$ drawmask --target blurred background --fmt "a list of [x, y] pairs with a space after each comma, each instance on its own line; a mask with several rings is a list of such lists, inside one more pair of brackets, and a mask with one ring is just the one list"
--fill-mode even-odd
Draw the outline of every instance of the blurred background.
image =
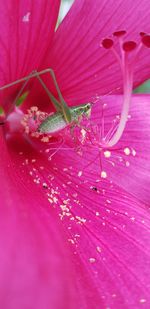
[[[74, 1], [75, 0], [61, 0], [61, 4], [59, 16], [58, 21], [58, 26], [59, 24], [63, 19], [69, 10], [72, 5]], [[134, 89], [134, 93], [150, 93], [150, 80], [149, 80], [143, 84], [135, 90]]]

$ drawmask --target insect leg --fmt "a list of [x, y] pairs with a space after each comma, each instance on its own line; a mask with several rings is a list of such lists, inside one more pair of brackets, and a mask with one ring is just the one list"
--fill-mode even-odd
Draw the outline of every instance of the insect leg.
[[[10, 107], [7, 112], [6, 117], [7, 119], [7, 117], [13, 109], [16, 104], [17, 106], [17, 102], [20, 98], [22, 102], [24, 99], [25, 101], [25, 99], [28, 94], [27, 92], [24, 97], [21, 98], [21, 95], [24, 89], [28, 83], [30, 79], [30, 78], [28, 75], [25, 81], [24, 79], [24, 82], [15, 99], [12, 103]], [[21, 81], [19, 80], [14, 82], [16, 83], [15, 84], [19, 83]], [[2, 87], [1, 86], [0, 90], [5, 88]], [[6, 122], [1, 123], [3, 124]], [[4, 87], [6, 88], [8, 87]]]
[[86, 136], [87, 132], [87, 128], [85, 126], [81, 125], [81, 122], [83, 118], [81, 114], [76, 121], [75, 119], [70, 127], [70, 134], [75, 143], [79, 142], [79, 138], [76, 137], [78, 136], [74, 134], [76, 126], [77, 127], [82, 131], [83, 129], [84, 131]]
[[[30, 79], [33, 78], [37, 76], [37, 72], [36, 70], [32, 72], [28, 75], [24, 77], [14, 81], [14, 82], [9, 83], [1, 87], [0, 86], [0, 90], [3, 90], [10, 87], [15, 85], [19, 83], [28, 80], [26, 79]], [[43, 70], [39, 72], [38, 71], [38, 75], [42, 75], [48, 72], [49, 70], [49, 68], [47, 72], [47, 69]]]
[[44, 74], [48, 71], [46, 70], [44, 70], [39, 72], [35, 71], [33, 72], [27, 76], [17, 80], [11, 83], [5, 85], [1, 87], [0, 86], [0, 90], [3, 90], [15, 85], [19, 84], [17, 83], [25, 82], [22, 87], [18, 94], [16, 99], [15, 100], [16, 103], [17, 101], [20, 96], [20, 95], [28, 82], [31, 78], [37, 77], [43, 87], [48, 95], [57, 111], [60, 111], [61, 109], [61, 105], [51, 93], [47, 88], [45, 84], [42, 80], [43, 79], [38, 78], [40, 74], [41, 75]]
[[[50, 68], [49, 68], [39, 72], [35, 70], [29, 75], [11, 83], [3, 86], [0, 89], [1, 90], [5, 89], [14, 85], [20, 82], [22, 82], [26, 80], [27, 78], [31, 79], [29, 78], [37, 77], [40, 81], [43, 87], [50, 98], [55, 107], [57, 111], [62, 111], [65, 119], [67, 123], [71, 122], [71, 115], [70, 110], [68, 106], [64, 100], [60, 90], [57, 82], [56, 79], [54, 71]], [[56, 99], [52, 94], [47, 88], [44, 82], [39, 78], [41, 74], [42, 75], [45, 74], [48, 73], [50, 74], [52, 78], [58, 94], [60, 101], [60, 102], [56, 100]]]
[[[57, 82], [56, 79], [54, 71], [50, 68], [37, 72], [38, 71], [34, 71], [30, 74], [27, 76], [17, 80], [13, 82], [0, 87], [0, 90], [3, 90], [19, 83], [24, 81], [29, 80], [34, 77], [37, 77], [43, 87], [48, 95], [57, 111], [62, 111], [62, 112], [67, 123], [71, 122], [71, 115], [70, 110], [68, 106], [64, 100], [60, 90]], [[42, 75], [46, 73], [50, 73], [50, 76], [51, 74], [55, 86], [59, 96], [60, 102], [58, 101], [48, 89], [43, 81], [40, 77], [40, 75]]]
[[50, 161], [55, 154], [57, 154], [58, 151], [62, 149], [62, 147], [64, 144], [64, 139], [62, 138], [59, 146], [57, 147], [59, 148], [50, 148], [50, 150], [54, 150], [54, 152], [49, 156], [48, 160]]
[[[47, 94], [55, 108], [56, 108], [56, 111], [61, 111], [61, 105], [60, 103], [53, 95], [49, 90], [40, 76], [41, 74], [40, 74], [41, 72], [35, 71], [33, 72], [34, 76], [35, 77], [36, 77], [41, 84], [43, 88]], [[43, 72], [42, 70], [42, 74], [44, 74], [44, 71]], [[45, 74], [47, 72], [46, 70]]]
[[54, 71], [50, 68], [49, 68], [45, 70], [45, 72], [49, 72], [52, 78], [58, 94], [59, 98], [61, 104], [62, 112], [67, 123], [70, 123], [71, 121], [71, 115], [70, 110], [68, 106], [64, 100], [64, 99], [61, 93], [60, 89], [58, 85]]

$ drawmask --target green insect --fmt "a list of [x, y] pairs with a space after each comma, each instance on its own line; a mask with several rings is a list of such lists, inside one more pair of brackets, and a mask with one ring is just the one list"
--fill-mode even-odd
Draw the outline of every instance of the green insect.
[[73, 126], [77, 124], [78, 125], [84, 116], [88, 118], [90, 117], [91, 111], [91, 103], [86, 103], [88, 104], [84, 104], [77, 106], [75, 106], [70, 108], [71, 120], [69, 123], [67, 122], [66, 121], [63, 113], [61, 112], [56, 112], [46, 118], [40, 125], [38, 129], [38, 132], [43, 133], [54, 133], [58, 131], [63, 129], [69, 125]]
[[[26, 100], [26, 96], [22, 95], [22, 93], [28, 82], [31, 78], [36, 77], [39, 81], [46, 92], [56, 110], [52, 115], [50, 115], [45, 119], [41, 123], [38, 128], [37, 131], [41, 133], [47, 133], [47, 134], [56, 132], [63, 129], [69, 125], [73, 126], [79, 124], [83, 117], [85, 117], [89, 118], [91, 113], [91, 111], [92, 103], [87, 103], [72, 107], [69, 107], [65, 101], [62, 95], [57, 82], [56, 79], [54, 71], [50, 68], [47, 69], [39, 72], [35, 71], [33, 72], [29, 75], [25, 77], [15, 81], [0, 88], [0, 90], [2, 90], [17, 84], [21, 82], [25, 82], [24, 83], [17, 96], [13, 105], [17, 105], [17, 106], [22, 102], [24, 98], [24, 96]], [[49, 90], [40, 76], [48, 72], [51, 76], [53, 80], [59, 99], [58, 101], [54, 96]]]

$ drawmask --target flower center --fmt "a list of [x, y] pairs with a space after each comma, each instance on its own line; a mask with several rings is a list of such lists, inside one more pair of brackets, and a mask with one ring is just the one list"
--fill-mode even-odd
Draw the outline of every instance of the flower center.
[[37, 137], [37, 138], [41, 135], [37, 130], [40, 124], [48, 115], [46, 112], [43, 112], [39, 110], [37, 106], [32, 106], [27, 112], [24, 116], [21, 122], [22, 125], [26, 134], [33, 136], [31, 137]]
[[111, 138], [107, 138], [109, 134], [102, 139], [102, 147], [112, 147], [117, 144], [121, 137], [124, 131], [128, 117], [131, 98], [132, 94], [133, 84], [133, 74], [136, 61], [143, 46], [149, 48], [150, 48], [150, 35], [142, 32], [140, 34], [141, 39], [139, 45], [134, 41], [125, 41], [124, 38], [126, 31], [122, 30], [121, 31], [117, 31], [113, 33], [114, 38], [118, 40], [120, 48], [120, 55], [114, 47], [114, 39], [108, 38], [103, 39], [102, 44], [103, 48], [108, 49], [113, 53], [118, 62], [120, 66], [123, 78], [123, 102], [121, 114], [119, 124], [114, 128], [113, 133], [113, 137], [111, 134]]

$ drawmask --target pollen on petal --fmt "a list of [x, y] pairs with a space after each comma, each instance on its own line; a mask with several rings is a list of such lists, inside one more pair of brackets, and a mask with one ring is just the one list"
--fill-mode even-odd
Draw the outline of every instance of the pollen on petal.
[[106, 171], [101, 171], [101, 178], [107, 178], [107, 175]]
[[104, 151], [104, 155], [107, 159], [108, 158], [111, 156], [111, 152], [107, 150], [108, 151]]
[[127, 146], [125, 149], [124, 147], [124, 152], [126, 155], [130, 155], [130, 150]]

